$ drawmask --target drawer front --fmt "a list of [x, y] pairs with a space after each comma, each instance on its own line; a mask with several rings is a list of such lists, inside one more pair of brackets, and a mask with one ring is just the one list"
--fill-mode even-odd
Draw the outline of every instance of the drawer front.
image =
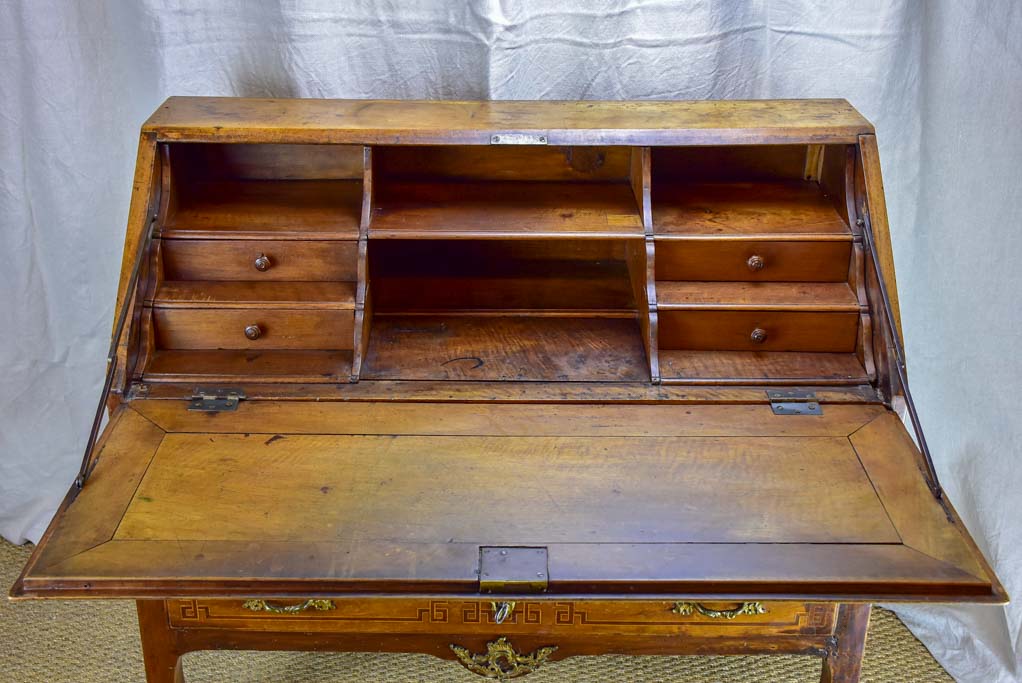
[[353, 281], [357, 279], [357, 241], [219, 240], [166, 239], [163, 243], [164, 278], [168, 280], [207, 280], [211, 281], [232, 280], [306, 281]]
[[658, 280], [735, 281], [839, 282], [847, 280], [851, 253], [851, 241], [771, 241], [737, 240], [657, 240], [655, 247], [655, 275]]
[[[308, 602], [300, 598], [259, 601], [231, 600], [168, 600], [171, 626], [186, 628], [218, 628], [286, 632], [467, 634], [534, 635], [686, 635], [693, 636], [828, 635], [833, 632], [836, 605], [827, 603], [777, 602], [747, 603], [679, 603], [668, 601], [589, 600], [583, 601], [531, 600], [513, 602], [502, 623], [496, 623], [501, 604], [485, 600], [439, 600], [404, 598], [345, 598]], [[266, 610], [303, 609], [282, 613]]]
[[350, 310], [301, 311], [282, 309], [158, 309], [153, 310], [157, 347], [161, 349], [180, 350], [223, 349], [261, 349], [348, 350], [353, 348], [354, 313]]
[[832, 312], [721, 311], [670, 311], [660, 310], [659, 315], [659, 344], [661, 349], [676, 350], [841, 352], [850, 352], [855, 350], [859, 319], [858, 313]]

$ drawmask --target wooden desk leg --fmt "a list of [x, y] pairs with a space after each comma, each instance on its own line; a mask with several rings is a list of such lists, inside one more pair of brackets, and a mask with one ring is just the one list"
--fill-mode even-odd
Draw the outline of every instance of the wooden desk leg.
[[836, 643], [829, 651], [823, 662], [821, 683], [858, 683], [860, 674], [871, 608], [871, 604], [842, 604], [839, 609], [836, 631]]
[[147, 683], [185, 683], [181, 661], [182, 652], [178, 649], [177, 634], [170, 628], [165, 602], [161, 600], [138, 600], [136, 603]]

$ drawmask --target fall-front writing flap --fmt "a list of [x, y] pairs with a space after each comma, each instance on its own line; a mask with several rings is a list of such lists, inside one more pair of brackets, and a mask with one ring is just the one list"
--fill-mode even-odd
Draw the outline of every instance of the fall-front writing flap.
[[181, 400], [135, 400], [118, 409], [100, 444], [96, 468], [82, 491], [63, 506], [14, 591], [15, 597], [157, 597], [193, 595], [281, 596], [291, 594], [479, 594], [481, 547], [545, 548], [549, 594], [752, 596], [766, 598], [811, 597], [874, 600], [998, 601], [1005, 595], [953, 511], [932, 495], [920, 470], [919, 455], [896, 415], [877, 403], [827, 403], [820, 415], [775, 415], [769, 404], [495, 403], [249, 400], [229, 412], [190, 411]]

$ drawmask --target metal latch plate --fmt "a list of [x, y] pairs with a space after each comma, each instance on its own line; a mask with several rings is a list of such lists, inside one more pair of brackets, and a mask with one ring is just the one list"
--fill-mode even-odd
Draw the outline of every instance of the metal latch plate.
[[779, 389], [766, 391], [774, 415], [822, 415], [822, 408], [817, 399], [815, 392], [803, 389]]
[[479, 574], [480, 591], [484, 593], [540, 593], [547, 589], [549, 581], [547, 547], [480, 547]]
[[546, 134], [508, 133], [492, 134], [489, 142], [494, 145], [548, 145], [548, 139]]
[[233, 411], [237, 409], [239, 402], [247, 397], [241, 389], [231, 388], [214, 388], [204, 389], [196, 388], [193, 393], [187, 409], [191, 411], [217, 412]]

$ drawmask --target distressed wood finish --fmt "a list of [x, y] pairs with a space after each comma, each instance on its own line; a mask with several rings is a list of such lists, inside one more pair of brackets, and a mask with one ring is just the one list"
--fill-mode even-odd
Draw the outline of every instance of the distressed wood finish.
[[143, 133], [152, 133], [162, 140], [237, 142], [351, 143], [383, 145], [406, 144], [489, 144], [493, 134], [527, 131], [543, 132], [551, 145], [685, 145], [766, 144], [818, 142], [855, 144], [858, 135], [873, 134], [873, 126], [844, 100], [643, 102], [422, 102], [406, 101], [237, 99], [200, 97], [171, 97], [143, 126]]
[[[887, 311], [899, 326], [893, 261], [874, 128], [843, 100], [716, 102], [427, 102], [170, 98], [142, 128], [116, 307], [128, 321], [117, 340], [108, 426], [17, 583], [11, 597], [136, 599], [148, 682], [183, 683], [181, 655], [199, 649], [363, 650], [432, 653], [490, 677], [507, 678], [553, 659], [586, 654], [804, 654], [823, 658], [822, 683], [857, 682], [872, 601], [1003, 602], [1007, 596], [892, 407], [903, 393]], [[238, 395], [227, 411], [189, 405], [212, 389]], [[773, 406], [775, 390], [796, 390], [795, 409]], [[138, 288], [126, 294], [140, 252]]]

